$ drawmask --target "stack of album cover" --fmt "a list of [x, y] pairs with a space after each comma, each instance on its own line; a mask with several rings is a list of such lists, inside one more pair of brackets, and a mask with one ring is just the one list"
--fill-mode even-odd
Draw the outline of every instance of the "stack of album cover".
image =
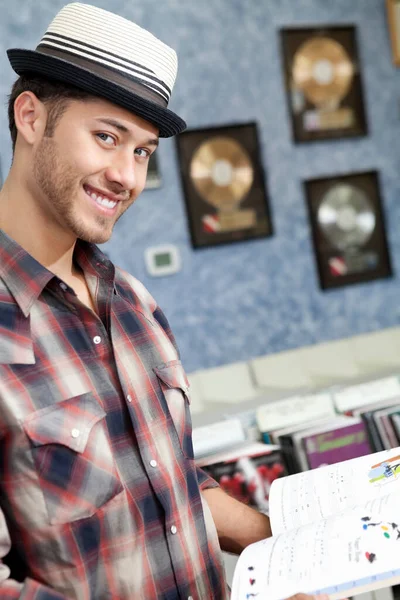
[[280, 446], [283, 463], [288, 474], [293, 474], [363, 456], [375, 452], [396, 447], [400, 445], [400, 385], [398, 376], [391, 376], [380, 379], [344, 387], [335, 391], [304, 396], [295, 396], [282, 401], [261, 406], [257, 413], [258, 424], [264, 440]]
[[355, 418], [361, 419], [364, 425], [372, 451], [379, 451], [396, 447], [400, 445], [400, 400], [399, 377], [394, 376], [373, 382], [365, 389], [366, 384], [350, 386], [336, 393], [334, 399], [336, 410], [344, 413]]
[[301, 394], [263, 404], [254, 410], [259, 432], [259, 439], [249, 438], [248, 415], [244, 421], [240, 412], [223, 421], [193, 429], [193, 438], [196, 463], [212, 476], [223, 489], [238, 499], [267, 513], [269, 509], [269, 491], [274, 480], [286, 476], [368, 455], [375, 452], [400, 446], [400, 385], [398, 375], [381, 379], [310, 394]]
[[361, 417], [351, 415], [337, 414], [332, 393], [322, 393], [289, 398], [282, 403], [274, 403], [260, 407], [257, 414], [258, 423], [264, 439], [279, 445], [286, 472], [292, 474], [362, 456], [368, 454], [373, 450], [370, 444], [368, 434], [364, 423]]
[[[237, 404], [236, 411], [226, 411], [217, 415], [203, 415], [202, 419], [196, 418], [192, 436], [194, 457], [197, 465], [205, 471], [220, 484], [221, 488], [235, 498], [264, 512], [268, 512], [269, 500], [269, 492], [272, 482], [285, 474], [279, 446], [263, 443], [257, 425], [255, 413], [259, 404]], [[261, 398], [260, 403], [265, 402], [265, 398]]]
[[257, 442], [249, 441], [233, 448], [206, 456], [196, 460], [196, 464], [199, 466], [218, 482], [221, 488], [236, 499], [256, 508], [262, 512], [269, 513], [269, 494], [272, 482], [286, 474], [279, 446]]
[[334, 419], [317, 421], [307, 426], [303, 425], [277, 431], [275, 435], [281, 449], [283, 461], [288, 473], [292, 474], [326, 465], [329, 465], [370, 454], [372, 450], [363, 419], [346, 416], [339, 416]]

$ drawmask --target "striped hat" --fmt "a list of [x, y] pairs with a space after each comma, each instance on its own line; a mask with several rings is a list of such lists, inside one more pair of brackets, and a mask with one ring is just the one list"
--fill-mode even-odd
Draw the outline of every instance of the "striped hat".
[[184, 130], [186, 125], [182, 119], [167, 108], [177, 73], [177, 59], [175, 51], [138, 25], [119, 16], [94, 6], [78, 3], [72, 3], [65, 6], [53, 20], [35, 51], [22, 49], [9, 49], [7, 53], [12, 67], [19, 75], [32, 73], [69, 83], [94, 95], [102, 97], [133, 112], [158, 127], [160, 137], [170, 137]]

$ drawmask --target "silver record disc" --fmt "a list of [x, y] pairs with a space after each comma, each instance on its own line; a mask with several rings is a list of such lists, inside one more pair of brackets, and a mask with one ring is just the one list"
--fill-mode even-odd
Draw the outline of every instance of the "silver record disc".
[[345, 250], [351, 247], [364, 245], [371, 236], [376, 224], [376, 218], [374, 213], [373, 206], [365, 193], [361, 190], [353, 185], [342, 183], [338, 183], [330, 188], [324, 197], [319, 207], [317, 215], [317, 219], [320, 226], [328, 240], [337, 248], [341, 250]]

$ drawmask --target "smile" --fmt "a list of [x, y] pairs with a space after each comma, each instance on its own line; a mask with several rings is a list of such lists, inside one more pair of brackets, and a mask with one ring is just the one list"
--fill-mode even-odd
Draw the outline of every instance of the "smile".
[[110, 199], [98, 193], [86, 186], [84, 188], [86, 195], [90, 197], [94, 201], [98, 207], [100, 207], [104, 210], [108, 211], [112, 211], [116, 206], [118, 202]]

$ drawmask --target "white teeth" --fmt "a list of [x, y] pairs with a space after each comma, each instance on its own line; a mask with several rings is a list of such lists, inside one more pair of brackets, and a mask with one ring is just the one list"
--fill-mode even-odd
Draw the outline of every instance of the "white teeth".
[[113, 201], [110, 200], [94, 193], [95, 192], [87, 192], [90, 197], [98, 204], [101, 206], [108, 208], [113, 208], [116, 206], [117, 202]]
[[99, 195], [96, 200], [96, 203], [102, 206], [109, 208], [113, 208], [115, 207], [117, 203], [101, 197]]

